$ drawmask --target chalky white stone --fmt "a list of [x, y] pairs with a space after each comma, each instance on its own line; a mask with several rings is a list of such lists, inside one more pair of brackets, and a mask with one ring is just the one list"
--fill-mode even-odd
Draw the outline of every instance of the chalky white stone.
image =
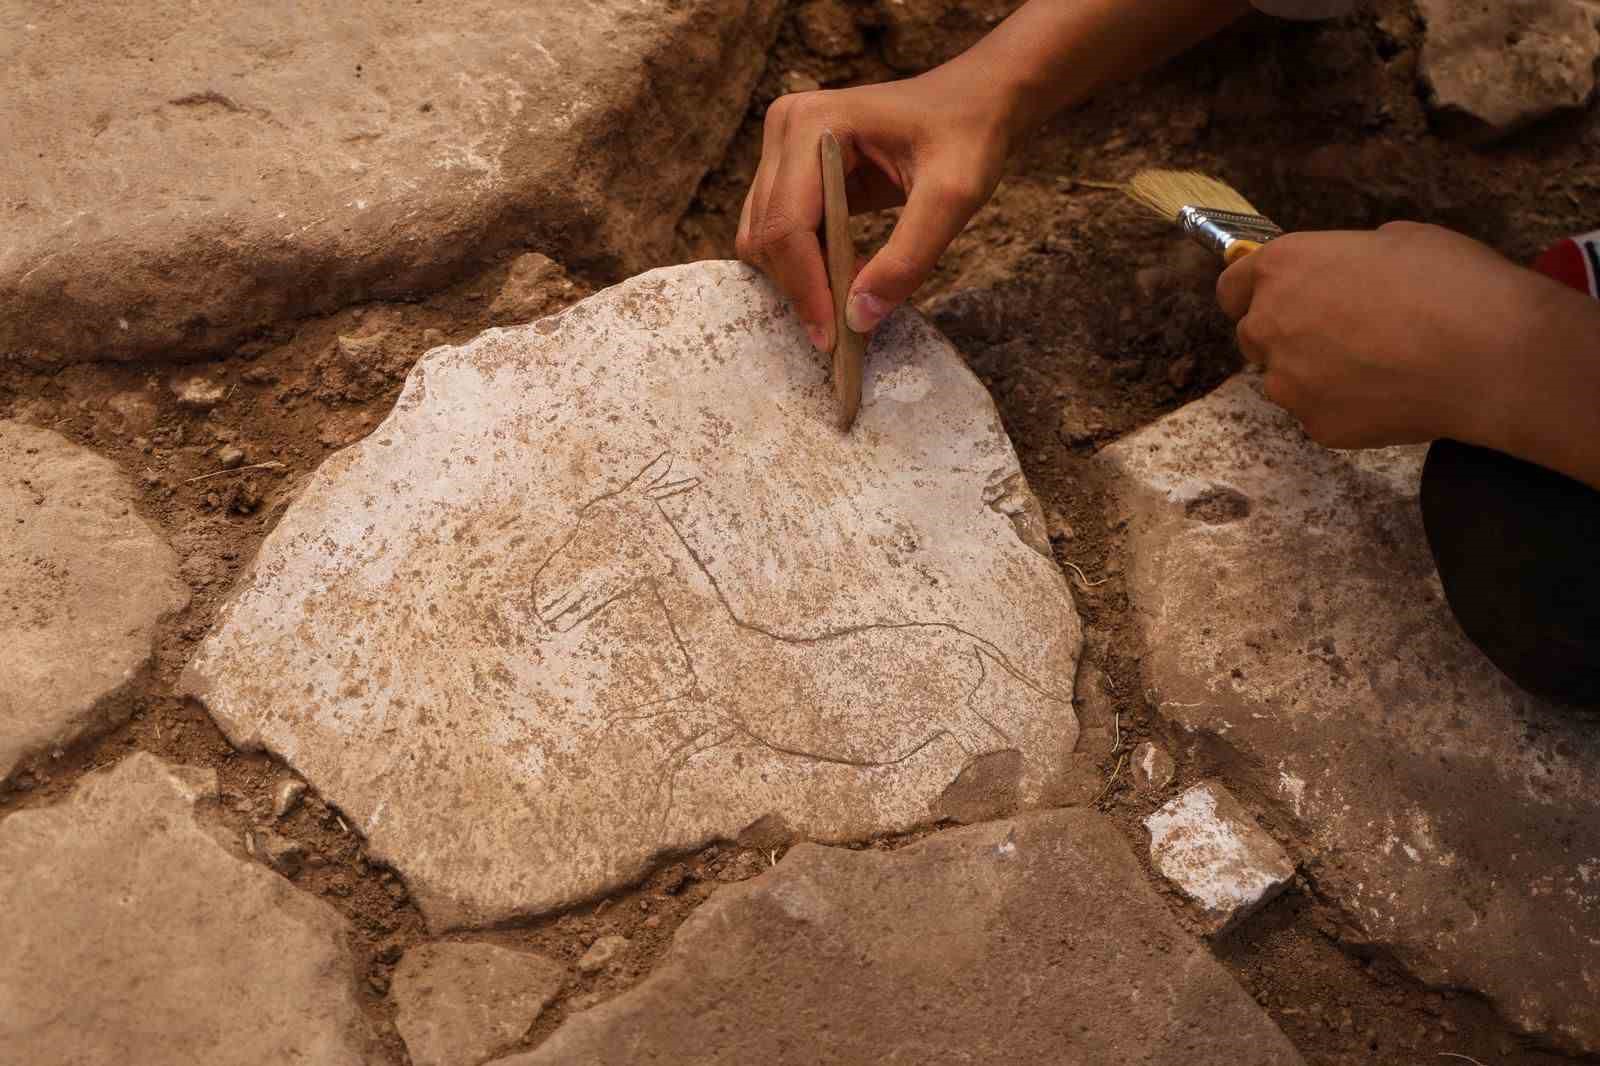
[[1217, 782], [1203, 782], [1189, 788], [1146, 818], [1145, 824], [1151, 836], [1150, 851], [1153, 866], [1198, 904], [1213, 931], [1225, 931], [1278, 895], [1294, 876], [1294, 865], [1280, 845], [1250, 819], [1236, 799]]
[[431, 924], [456, 927], [559, 906], [626, 883], [660, 852], [700, 845], [774, 814], [801, 836], [847, 840], [920, 824], [950, 785], [1008, 803], [1038, 801], [1072, 752], [1078, 728], [1069, 700], [1082, 635], [1069, 590], [1046, 550], [1040, 514], [988, 396], [947, 343], [916, 314], [901, 314], [880, 330], [870, 355], [862, 416], [850, 436], [837, 433], [823, 361], [771, 286], [739, 264], [705, 263], [644, 274], [550, 318], [430, 352], [414, 369], [391, 417], [367, 438], [327, 461], [264, 544], [249, 578], [193, 661], [186, 680], [237, 745], [274, 749], [369, 837], [375, 854], [400, 869]]
[[0, 422], [0, 781], [27, 753], [68, 743], [82, 733], [110, 724], [127, 710], [110, 703], [151, 657], [158, 621], [187, 604], [189, 590], [178, 578], [177, 558], [162, 538], [134, 509], [132, 486], [114, 463], [50, 431], [14, 422]]

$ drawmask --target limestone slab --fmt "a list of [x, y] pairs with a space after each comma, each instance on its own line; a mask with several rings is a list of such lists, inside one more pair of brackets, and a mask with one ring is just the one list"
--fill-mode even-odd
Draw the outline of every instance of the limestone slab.
[[1244, 376], [1100, 453], [1127, 519], [1130, 603], [1146, 644], [1145, 683], [1162, 715], [1240, 771], [1235, 784], [1276, 802], [1302, 841], [1296, 849], [1320, 893], [1343, 904], [1348, 939], [1386, 946], [1427, 982], [1479, 989], [1515, 1024], [1577, 1048], [1600, 1048], [1600, 731], [1592, 723], [1523, 696], [1466, 640], [1449, 613], [1428, 552], [1416, 499], [1423, 448], [1334, 453], [1316, 446]]
[[562, 965], [540, 956], [483, 943], [440, 943], [424, 944], [407, 952], [396, 968], [390, 994], [398, 1006], [396, 1022], [414, 1066], [474, 1066], [521, 1038], [560, 990], [566, 975]]
[[1427, 25], [1419, 70], [1432, 92], [1432, 104], [1439, 109], [1469, 116], [1491, 133], [1504, 133], [1560, 110], [1583, 106], [1595, 88], [1594, 64], [1600, 57], [1600, 36], [1592, 9], [1580, 0], [1419, 0], [1418, 9]]
[[121, 690], [150, 658], [158, 620], [185, 607], [190, 593], [178, 577], [176, 556], [155, 529], [134, 511], [132, 486], [115, 464], [51, 431], [9, 421], [0, 422], [0, 781], [7, 776], [26, 753], [67, 743], [84, 731], [108, 723], [107, 700]]
[[1200, 1066], [1256, 1066], [1302, 1062], [1285, 1037], [1200, 944], [1181, 930], [1146, 882], [1123, 838], [1104, 817], [1081, 809], [1038, 814], [944, 832], [895, 852], [855, 851], [802, 844], [757, 879], [722, 889], [687, 920], [650, 976], [631, 991], [572, 1018], [535, 1051], [498, 1061], [497, 1066], [642, 1063], [737, 1064], [872, 1066], [881, 1063], [1072, 1063], [1084, 1066], [1190, 1063]]
[[443, 5], [322, 0], [241, 7], [223, 0], [91, 0], [67, 6], [0, 1], [0, 96], [6, 103], [0, 136], [0, 354], [49, 359], [121, 358], [218, 350], [264, 325], [371, 297], [402, 297], [435, 288], [503, 251], [522, 246], [604, 272], [629, 272], [660, 264], [695, 189], [741, 121], [779, 21], [777, 0], [540, 0], [532, 5], [473, 0]]
[[111, 768], [86, 777], [67, 801], [52, 807], [23, 810], [0, 824], [0, 1059], [34, 1066], [111, 1062], [131, 1066], [246, 1066], [287, 1061], [349, 1066], [371, 1063], [372, 1036], [356, 1003], [346, 925], [334, 911], [259, 865], [229, 853], [197, 816], [196, 807], [217, 801], [215, 772], [171, 765], [139, 752]]
[[252, 571], [184, 679], [237, 745], [274, 749], [368, 836], [375, 852], [400, 870], [431, 923], [454, 927], [556, 907], [628, 882], [659, 852], [698, 846], [775, 815], [802, 837], [849, 840], [930, 821], [945, 790], [991, 798], [996, 809], [1046, 798], [1078, 734], [1070, 697], [1082, 635], [1069, 589], [1042, 545], [1042, 521], [989, 397], [947, 342], [912, 312], [885, 326], [870, 353], [862, 417], [848, 437], [834, 431], [831, 386], [797, 319], [760, 275], [735, 263], [705, 263], [648, 273], [529, 326], [489, 331], [465, 346], [432, 350], [412, 372], [392, 415], [366, 439], [328, 459], [262, 546]]
[[1281, 893], [1293, 877], [1296, 867], [1280, 845], [1251, 819], [1236, 798], [1219, 782], [1208, 781], [1192, 786], [1146, 818], [1152, 865], [1198, 905], [1212, 932], [1225, 932]]

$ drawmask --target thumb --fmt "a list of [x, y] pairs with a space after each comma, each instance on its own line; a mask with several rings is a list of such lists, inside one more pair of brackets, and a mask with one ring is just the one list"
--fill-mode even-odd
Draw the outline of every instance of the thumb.
[[846, 316], [849, 327], [857, 333], [869, 333], [894, 309], [909, 298], [931, 273], [944, 250], [961, 231], [986, 198], [982, 190], [961, 182], [931, 177], [913, 187], [904, 209], [886, 245], [870, 260], [852, 285]]

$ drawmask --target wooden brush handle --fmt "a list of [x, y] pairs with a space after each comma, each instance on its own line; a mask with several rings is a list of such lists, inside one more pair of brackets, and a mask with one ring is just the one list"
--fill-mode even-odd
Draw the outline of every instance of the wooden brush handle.
[[1223, 257], [1225, 265], [1231, 266], [1246, 256], [1260, 249], [1263, 245], [1258, 242], [1246, 240], [1239, 240], [1229, 246]]
[[846, 304], [854, 278], [855, 252], [849, 225], [849, 213], [841, 148], [831, 131], [823, 131], [820, 147], [824, 200], [824, 230], [827, 264], [835, 318], [835, 341], [832, 356], [834, 390], [840, 407], [839, 428], [848, 432], [856, 418], [861, 402], [865, 338], [849, 329], [846, 320]]

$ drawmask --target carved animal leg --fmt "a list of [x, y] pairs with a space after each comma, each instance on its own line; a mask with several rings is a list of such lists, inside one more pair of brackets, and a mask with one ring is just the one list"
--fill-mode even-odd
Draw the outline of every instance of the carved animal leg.
[[943, 724], [947, 732], [970, 757], [1014, 747], [1014, 742], [991, 718], [988, 711], [994, 702], [992, 698], [996, 686], [991, 674], [1002, 667], [981, 648], [975, 645], [969, 649], [976, 673], [976, 677], [961, 706], [954, 709], [950, 720]]
[[695, 757], [738, 737], [738, 730], [719, 722], [696, 733], [675, 747], [669, 756], [661, 779], [657, 782], [654, 805], [656, 812], [653, 821], [657, 835], [663, 835], [676, 799], [677, 778]]

